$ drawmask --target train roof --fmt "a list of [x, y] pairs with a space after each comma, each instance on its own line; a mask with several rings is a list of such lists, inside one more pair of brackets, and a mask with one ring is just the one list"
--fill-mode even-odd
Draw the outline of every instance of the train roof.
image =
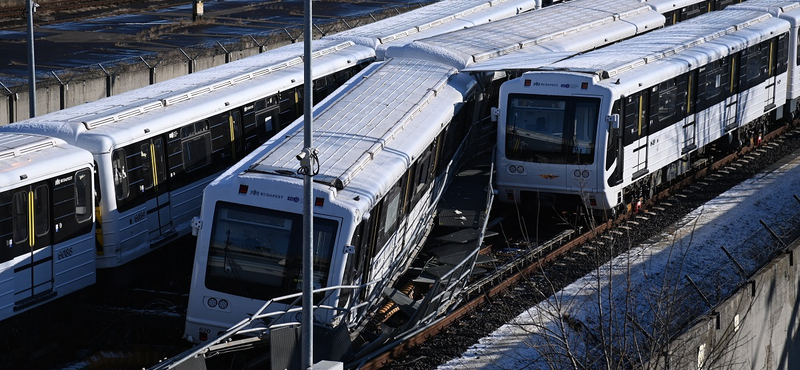
[[517, 54], [526, 59], [546, 53], [589, 50], [603, 44], [607, 44], [663, 25], [665, 21], [664, 16], [645, 3], [637, 0], [605, 0], [600, 8], [595, 0], [573, 0], [491, 23], [418, 40], [401, 47], [392, 47], [386, 50], [387, 57], [405, 56], [431, 59], [450, 64], [461, 70], [473, 64], [481, 63], [505, 55]]
[[326, 39], [351, 40], [359, 44], [381, 50], [383, 44], [400, 42], [404, 40], [429, 36], [433, 34], [448, 32], [498, 20], [537, 8], [540, 1], [532, 0], [444, 0], [396, 16], [324, 37]]
[[[652, 7], [657, 11], [663, 14], [668, 12], [686, 7], [691, 5], [698, 4], [702, 3], [702, 1], [696, 0], [642, 0]], [[702, 4], [702, 6], [708, 6], [707, 2]]]
[[800, 2], [788, 0], [749, 0], [742, 3], [731, 5], [727, 9], [759, 10], [768, 10], [775, 16], [787, 12], [800, 9]]
[[[722, 11], [707, 14], [663, 29], [555, 63], [540, 69], [588, 73], [597, 75], [604, 79], [614, 78], [629, 71], [660, 61], [685, 56], [697, 61], [691, 64], [695, 66], [708, 61], [699, 60], [691, 53], [701, 47], [707, 46], [713, 49], [723, 49], [714, 53], [700, 52], [709, 55], [723, 56], [759, 42], [773, 32], [788, 29], [788, 23], [773, 17], [766, 13], [755, 11]], [[690, 68], [689, 63], [683, 63], [687, 72]], [[754, 29], [759, 33], [746, 33]], [[735, 33], [737, 37], [729, 37]]]
[[54, 176], [80, 166], [91, 166], [92, 158], [89, 153], [76, 147], [72, 146], [61, 140], [44, 136], [35, 135], [2, 133], [0, 137], [0, 191], [9, 186], [15, 187], [30, 182], [40, 181], [44, 177]]
[[[283, 89], [302, 84], [303, 74], [303, 43], [296, 43], [233, 62], [88, 103], [39, 116], [2, 127], [2, 130], [39, 133], [58, 137], [92, 151], [106, 151], [110, 149], [108, 142], [100, 143], [84, 136], [103, 136], [117, 143], [140, 139], [145, 129], [155, 133], [176, 129], [179, 125], [227, 111], [232, 106], [241, 105]], [[319, 76], [349, 67], [362, 61], [374, 59], [374, 50], [347, 41], [324, 40], [313, 42], [314, 76]], [[209, 94], [218, 90], [226, 93]]]
[[[408, 59], [391, 59], [369, 66], [352, 82], [315, 107], [313, 122], [313, 146], [319, 151], [320, 169], [314, 180], [342, 191], [377, 200], [407, 169], [416, 157], [426, 149], [452, 117], [458, 104], [463, 103], [466, 95], [474, 85], [474, 80], [458, 73], [454, 68], [434, 62]], [[240, 162], [247, 173], [263, 173], [302, 178], [297, 172], [299, 163], [295, 157], [304, 147], [303, 122], [302, 117], [279, 135], [282, 139], [269, 142], [256, 151], [261, 152], [253, 162]], [[233, 168], [232, 173], [241, 171]]]

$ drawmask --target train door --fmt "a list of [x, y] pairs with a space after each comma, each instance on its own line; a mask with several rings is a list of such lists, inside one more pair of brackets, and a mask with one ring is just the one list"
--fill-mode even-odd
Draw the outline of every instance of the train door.
[[776, 104], [776, 97], [778, 94], [778, 86], [781, 85], [776, 76], [785, 72], [787, 68], [788, 50], [788, 33], [784, 33], [773, 39], [763, 42], [761, 53], [766, 54], [762, 58], [762, 62], [766, 67], [766, 75], [767, 83], [765, 88], [767, 93], [766, 100], [764, 104], [765, 110], [771, 109], [777, 106], [777, 104], [785, 100], [785, 96], [781, 96]]
[[695, 96], [695, 91], [696, 71], [691, 72], [686, 74], [679, 84], [679, 91], [686, 91], [684, 106], [685, 108], [685, 119], [682, 126], [682, 132], [683, 138], [681, 150], [681, 155], [684, 155], [697, 148], [696, 136], [697, 134], [697, 127], [695, 115], [695, 108], [694, 104]]
[[729, 131], [737, 127], [738, 127], [737, 118], [739, 116], [738, 111], [738, 94], [736, 93], [738, 90], [738, 86], [736, 77], [737, 65], [737, 59], [729, 56], [724, 58], [721, 62], [720, 68], [723, 72], [720, 76], [725, 82], [719, 87], [723, 90], [722, 95], [727, 95], [728, 97], [724, 99], [723, 126], [725, 131]]
[[648, 99], [648, 90], [644, 90], [633, 94], [625, 98], [624, 116], [623, 141], [625, 149], [625, 157], [624, 162], [629, 166], [629, 173], [632, 173], [632, 180], [636, 180], [647, 173], [648, 155], [649, 121], [649, 116], [647, 115]]
[[13, 222], [13, 248], [23, 260], [16, 264], [14, 271], [14, 277], [15, 307], [27, 307], [31, 301], [37, 301], [45, 296], [53, 294], [53, 257], [50, 229], [50, 188], [46, 182], [41, 182], [17, 189], [12, 195], [11, 206]]
[[285, 127], [303, 114], [303, 100], [304, 86], [300, 84], [299, 86], [282, 91], [278, 95], [280, 110], [280, 115], [281, 129]]
[[155, 137], [143, 141], [139, 143], [139, 148], [141, 159], [142, 176], [143, 180], [142, 184], [144, 192], [153, 191], [153, 196], [148, 202], [148, 228], [150, 235], [150, 240], [156, 240], [165, 237], [174, 231], [171, 212], [170, 201], [170, 193], [167, 185], [167, 170], [165, 160], [165, 146], [164, 139], [160, 137]]
[[[249, 105], [245, 106], [240, 121], [238, 111], [233, 118], [235, 122], [241, 122], [242, 129], [241, 130], [242, 139], [237, 141], [241, 143], [243, 140], [243, 151], [240, 155], [249, 153], [266, 141], [286, 125], [280, 125], [282, 113], [280, 109], [279, 100], [277, 95], [273, 95], [266, 98], [258, 100]], [[237, 153], [241, 150], [237, 148]]]

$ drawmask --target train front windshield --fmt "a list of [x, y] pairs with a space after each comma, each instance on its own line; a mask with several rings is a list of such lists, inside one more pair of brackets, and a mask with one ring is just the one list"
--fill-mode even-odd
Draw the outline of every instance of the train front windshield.
[[[216, 208], [208, 254], [205, 283], [207, 288], [218, 291], [256, 299], [265, 300], [302, 291], [302, 236], [303, 222], [301, 214], [291, 213], [239, 204], [218, 202]], [[338, 225], [333, 219], [314, 218], [314, 289], [326, 286]]]
[[560, 164], [593, 164], [600, 99], [596, 98], [518, 94], [510, 94], [507, 107], [506, 126], [505, 154], [508, 159], [532, 162]]

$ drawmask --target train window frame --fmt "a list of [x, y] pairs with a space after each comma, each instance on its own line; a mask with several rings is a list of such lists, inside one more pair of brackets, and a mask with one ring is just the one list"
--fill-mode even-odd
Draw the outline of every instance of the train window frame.
[[683, 21], [694, 18], [703, 14], [705, 14], [711, 11], [711, 3], [708, 1], [703, 1], [698, 3], [689, 5], [681, 9], [680, 16], [680, 21]]
[[125, 150], [122, 147], [113, 151], [111, 157], [112, 169], [115, 192], [115, 196], [118, 201], [126, 199], [130, 194], [130, 190], [127, 173], [127, 158]]
[[303, 99], [304, 84], [299, 84], [298, 86], [282, 91], [278, 92], [279, 120], [279, 130], [282, 129], [299, 117], [302, 116], [304, 107], [301, 103]]
[[[599, 121], [599, 114], [602, 98], [598, 96], [568, 95], [551, 95], [512, 93], [507, 98], [504, 130], [506, 134], [504, 156], [509, 159], [534, 163], [573, 164], [585, 165], [594, 163], [598, 138], [597, 126]], [[577, 135], [581, 132], [585, 133], [579, 142]]]
[[153, 159], [150, 141], [146, 141], [139, 144], [141, 159], [141, 163], [143, 184], [143, 188], [145, 191], [153, 188], [155, 184], [155, 175], [153, 169]]
[[152, 144], [154, 155], [154, 163], [156, 167], [156, 185], [164, 182], [167, 180], [166, 149], [166, 145], [163, 138], [158, 137], [153, 139]]
[[789, 47], [788, 42], [790, 38], [788, 32], [784, 32], [784, 33], [773, 39], [775, 44], [775, 69], [771, 76], [776, 76], [780, 74], [784, 73], [788, 71], [788, 63]]
[[649, 97], [648, 88], [626, 96], [625, 95], [622, 108], [624, 117], [621, 124], [623, 133], [623, 147], [628, 145], [648, 135], [649, 131]]
[[658, 91], [655, 92], [658, 94], [657, 105], [657, 111], [658, 121], [661, 123], [669, 123], [673, 122], [678, 114], [678, 86], [676, 79], [672, 78], [663, 82], [658, 85]]
[[[618, 155], [619, 133], [620, 128], [615, 128], [608, 124], [608, 130], [606, 146], [606, 158], [605, 169], [610, 170]], [[621, 115], [621, 107], [623, 103], [623, 98], [620, 98], [614, 101], [611, 111], [611, 114]]]
[[376, 243], [376, 253], [378, 253], [389, 240], [391, 236], [398, 228], [404, 215], [404, 198], [405, 182], [404, 180], [406, 176], [402, 176], [389, 190], [381, 202], [381, 210], [377, 225], [378, 229], [378, 237]]
[[[580, 158], [576, 161], [566, 161], [571, 164], [593, 164], [595, 155], [597, 149], [599, 113], [601, 102], [599, 99], [590, 100], [574, 99], [569, 121], [565, 122], [572, 122], [566, 127], [565, 134], [574, 138], [566, 144], [570, 148], [567, 153], [569, 157], [576, 155]], [[580, 119], [581, 113], [585, 113], [588, 118]], [[580, 145], [587, 142], [586, 146]], [[584, 134], [579, 135], [580, 130]]]
[[762, 44], [757, 44], [747, 48], [741, 52], [740, 57], [740, 84], [743, 89], [748, 89], [753, 87], [764, 81], [768, 77], [766, 71], [764, 69], [769, 67], [764, 61], [764, 57], [762, 48]]
[[78, 224], [80, 224], [91, 220], [93, 216], [93, 210], [91, 206], [92, 192], [92, 178], [91, 171], [87, 169], [75, 171], [73, 187], [75, 196], [74, 204], [75, 206], [75, 219]]
[[43, 184], [37, 186], [32, 189], [31, 193], [33, 196], [33, 207], [32, 211], [33, 213], [32, 218], [34, 222], [33, 229], [34, 234], [37, 238], [46, 236], [50, 230], [50, 194], [49, 187]]
[[696, 98], [696, 108], [699, 112], [723, 101], [730, 96], [732, 89], [731, 82], [736, 82], [735, 76], [732, 76], [731, 70], [735, 68], [735, 57], [728, 56], [711, 61], [697, 70], [696, 89], [697, 89]]
[[[212, 163], [212, 150], [210, 128], [209, 124], [207, 120], [202, 120], [181, 128], [181, 156], [185, 172], [188, 174], [197, 171], [206, 167]], [[198, 148], [200, 153], [196, 155], [194, 153]]]
[[[230, 145], [233, 140], [231, 129], [232, 129], [232, 118], [230, 112], [224, 112], [213, 117], [213, 120], [209, 121], [208, 129], [211, 134], [211, 149], [214, 154], [219, 151], [228, 152], [232, 155], [233, 150]], [[223, 154], [223, 158], [228, 155]]]
[[28, 190], [23, 190], [21, 191], [17, 191], [12, 194], [11, 204], [12, 206], [12, 239], [14, 244], [21, 244], [27, 242], [29, 238], [28, 195]]
[[796, 51], [795, 66], [800, 66], [800, 37], [798, 37], [797, 40], [796, 47]]
[[429, 187], [432, 184], [434, 175], [434, 156], [436, 148], [434, 140], [421, 154], [415, 164], [412, 182], [413, 194], [412, 203], [416, 206], [422, 195]]
[[[299, 249], [290, 247], [302, 241], [302, 214], [259, 207], [248, 204], [217, 201], [214, 210], [214, 219], [205, 257], [205, 277], [202, 283], [209, 289], [266, 301], [276, 297], [299, 292], [302, 267], [302, 254]], [[314, 277], [315, 289], [328, 286], [331, 276], [331, 268], [336, 263], [333, 259], [337, 241], [341, 233], [342, 219], [334, 217], [315, 217], [313, 221], [315, 233], [313, 250], [315, 255]], [[263, 266], [280, 266], [279, 276], [271, 281], [253, 276], [240, 276], [235, 273], [238, 264], [243, 260], [236, 257], [243, 256], [251, 262], [255, 261]], [[226, 261], [230, 268], [219, 268], [219, 264], [211, 263], [214, 259]], [[275, 230], [274, 236], [265, 235], [254, 229]], [[273, 244], [261, 244], [265, 241], [276, 240], [284, 239]], [[269, 273], [269, 269], [261, 269], [258, 273], [263, 275]], [[315, 302], [319, 303], [324, 295], [315, 296]], [[240, 235], [244, 231], [252, 231], [252, 235]], [[264, 218], [258, 219], [251, 217], [257, 214]], [[270, 255], [280, 258], [270, 260]], [[227, 223], [227, 232], [222, 230]]]

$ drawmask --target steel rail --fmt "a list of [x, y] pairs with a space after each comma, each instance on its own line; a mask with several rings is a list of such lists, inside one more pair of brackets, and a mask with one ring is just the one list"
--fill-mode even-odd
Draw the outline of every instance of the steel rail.
[[[634, 213], [628, 213], [619, 216], [614, 220], [603, 223], [571, 240], [559, 245], [560, 240], [546, 242], [541, 247], [529, 252], [522, 258], [515, 258], [510, 266], [503, 266], [499, 274], [506, 274], [510, 271], [518, 271], [508, 276], [498, 276], [488, 277], [478, 280], [485, 286], [469, 286], [464, 290], [472, 292], [466, 303], [458, 307], [448, 316], [419, 331], [386, 352], [376, 355], [359, 368], [365, 370], [380, 369], [410, 350], [432, 338], [484, 304], [538, 270], [551, 263], [595, 238], [600, 236], [611, 230], [618, 225], [624, 224]], [[704, 178], [712, 172], [725, 166], [765, 144], [781, 136], [792, 126], [784, 125], [764, 136], [763, 143], [744, 147], [718, 160], [703, 168], [698, 169], [691, 175], [656, 194], [644, 203], [645, 209]], [[532, 261], [529, 257], [544, 252], [545, 249], [552, 249], [549, 253]], [[562, 234], [555, 238], [565, 238]], [[496, 280], [500, 282], [490, 286]]]

